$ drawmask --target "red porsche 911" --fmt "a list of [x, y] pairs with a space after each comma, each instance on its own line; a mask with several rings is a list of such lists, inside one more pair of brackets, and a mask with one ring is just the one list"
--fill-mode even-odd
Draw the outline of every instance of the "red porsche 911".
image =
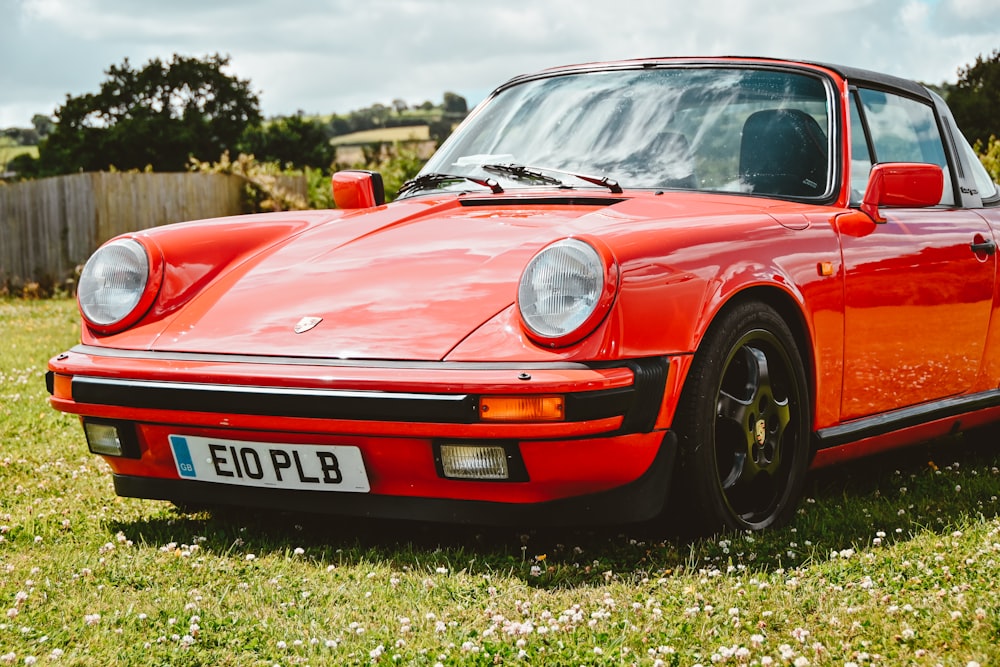
[[452, 522], [562, 524], [644, 521], [668, 513], [693, 516], [707, 529], [757, 530], [781, 524], [795, 511], [807, 470], [1000, 420], [1000, 323], [996, 241], [1000, 228], [1000, 194], [939, 96], [917, 83], [852, 67], [752, 58], [668, 58], [576, 65], [518, 77], [495, 89], [388, 204], [377, 172], [349, 171], [333, 174], [337, 210], [260, 214], [171, 225], [117, 237], [96, 250], [79, 279], [82, 343], [51, 359], [47, 379], [53, 407], [80, 416], [90, 451], [108, 460], [117, 494], [201, 506], [234, 506]]

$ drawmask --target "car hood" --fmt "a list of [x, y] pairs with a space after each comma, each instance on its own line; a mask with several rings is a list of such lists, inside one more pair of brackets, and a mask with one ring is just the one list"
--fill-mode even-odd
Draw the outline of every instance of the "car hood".
[[374, 211], [349, 214], [291, 238], [226, 273], [185, 306], [155, 340], [152, 348], [161, 351], [294, 356], [329, 358], [439, 360], [477, 328], [514, 303], [518, 279], [527, 261], [548, 242], [572, 234], [582, 218], [601, 216], [612, 200], [583, 198], [571, 203], [540, 204], [515, 201], [489, 207], [451, 202], [402, 202]]
[[682, 246], [694, 238], [683, 231], [704, 227], [720, 230], [720, 216], [797, 227], [804, 221], [798, 213], [784, 216], [759, 200], [730, 196], [688, 193], [656, 197], [571, 196], [483, 198], [415, 199], [342, 215], [290, 237], [225, 272], [174, 314], [149, 347], [159, 351], [385, 360], [441, 360], [478, 329], [514, 304], [520, 275], [530, 258], [549, 243], [570, 236], [593, 235], [601, 238], [627, 264], [641, 234], [672, 235], [675, 241], [660, 247]]

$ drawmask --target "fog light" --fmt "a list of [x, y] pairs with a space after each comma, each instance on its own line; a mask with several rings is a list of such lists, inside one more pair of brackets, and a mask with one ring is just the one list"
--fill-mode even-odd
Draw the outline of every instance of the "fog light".
[[139, 459], [141, 455], [134, 423], [130, 422], [122, 422], [94, 420], [88, 418], [84, 420], [83, 426], [90, 451], [95, 454]]
[[440, 451], [441, 471], [445, 477], [461, 479], [505, 480], [510, 478], [505, 448], [497, 446], [440, 445]]
[[124, 448], [116, 425], [103, 423], [85, 422], [84, 427], [89, 449], [92, 453], [96, 454], [114, 456], [123, 456]]

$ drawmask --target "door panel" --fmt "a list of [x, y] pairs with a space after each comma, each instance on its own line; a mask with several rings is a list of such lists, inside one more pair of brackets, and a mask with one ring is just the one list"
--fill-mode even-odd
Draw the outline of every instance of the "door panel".
[[870, 233], [842, 235], [845, 273], [845, 366], [842, 420], [862, 417], [962, 393], [971, 388], [980, 370], [992, 306], [996, 255], [973, 251], [970, 244], [993, 240], [987, 223], [972, 211], [932, 209], [882, 209], [888, 222], [868, 227]]

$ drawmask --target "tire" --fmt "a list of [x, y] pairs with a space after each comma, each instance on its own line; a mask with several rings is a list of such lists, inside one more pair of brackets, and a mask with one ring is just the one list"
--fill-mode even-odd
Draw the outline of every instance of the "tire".
[[674, 506], [666, 508], [668, 512], [682, 512], [698, 523], [690, 526], [700, 533], [722, 530], [755, 531], [782, 525], [793, 515], [801, 495], [810, 456], [811, 409], [807, 380], [793, 334], [775, 309], [761, 302], [745, 302], [723, 311], [711, 325], [695, 355], [679, 403], [675, 424], [680, 446], [679, 493], [674, 493]]

